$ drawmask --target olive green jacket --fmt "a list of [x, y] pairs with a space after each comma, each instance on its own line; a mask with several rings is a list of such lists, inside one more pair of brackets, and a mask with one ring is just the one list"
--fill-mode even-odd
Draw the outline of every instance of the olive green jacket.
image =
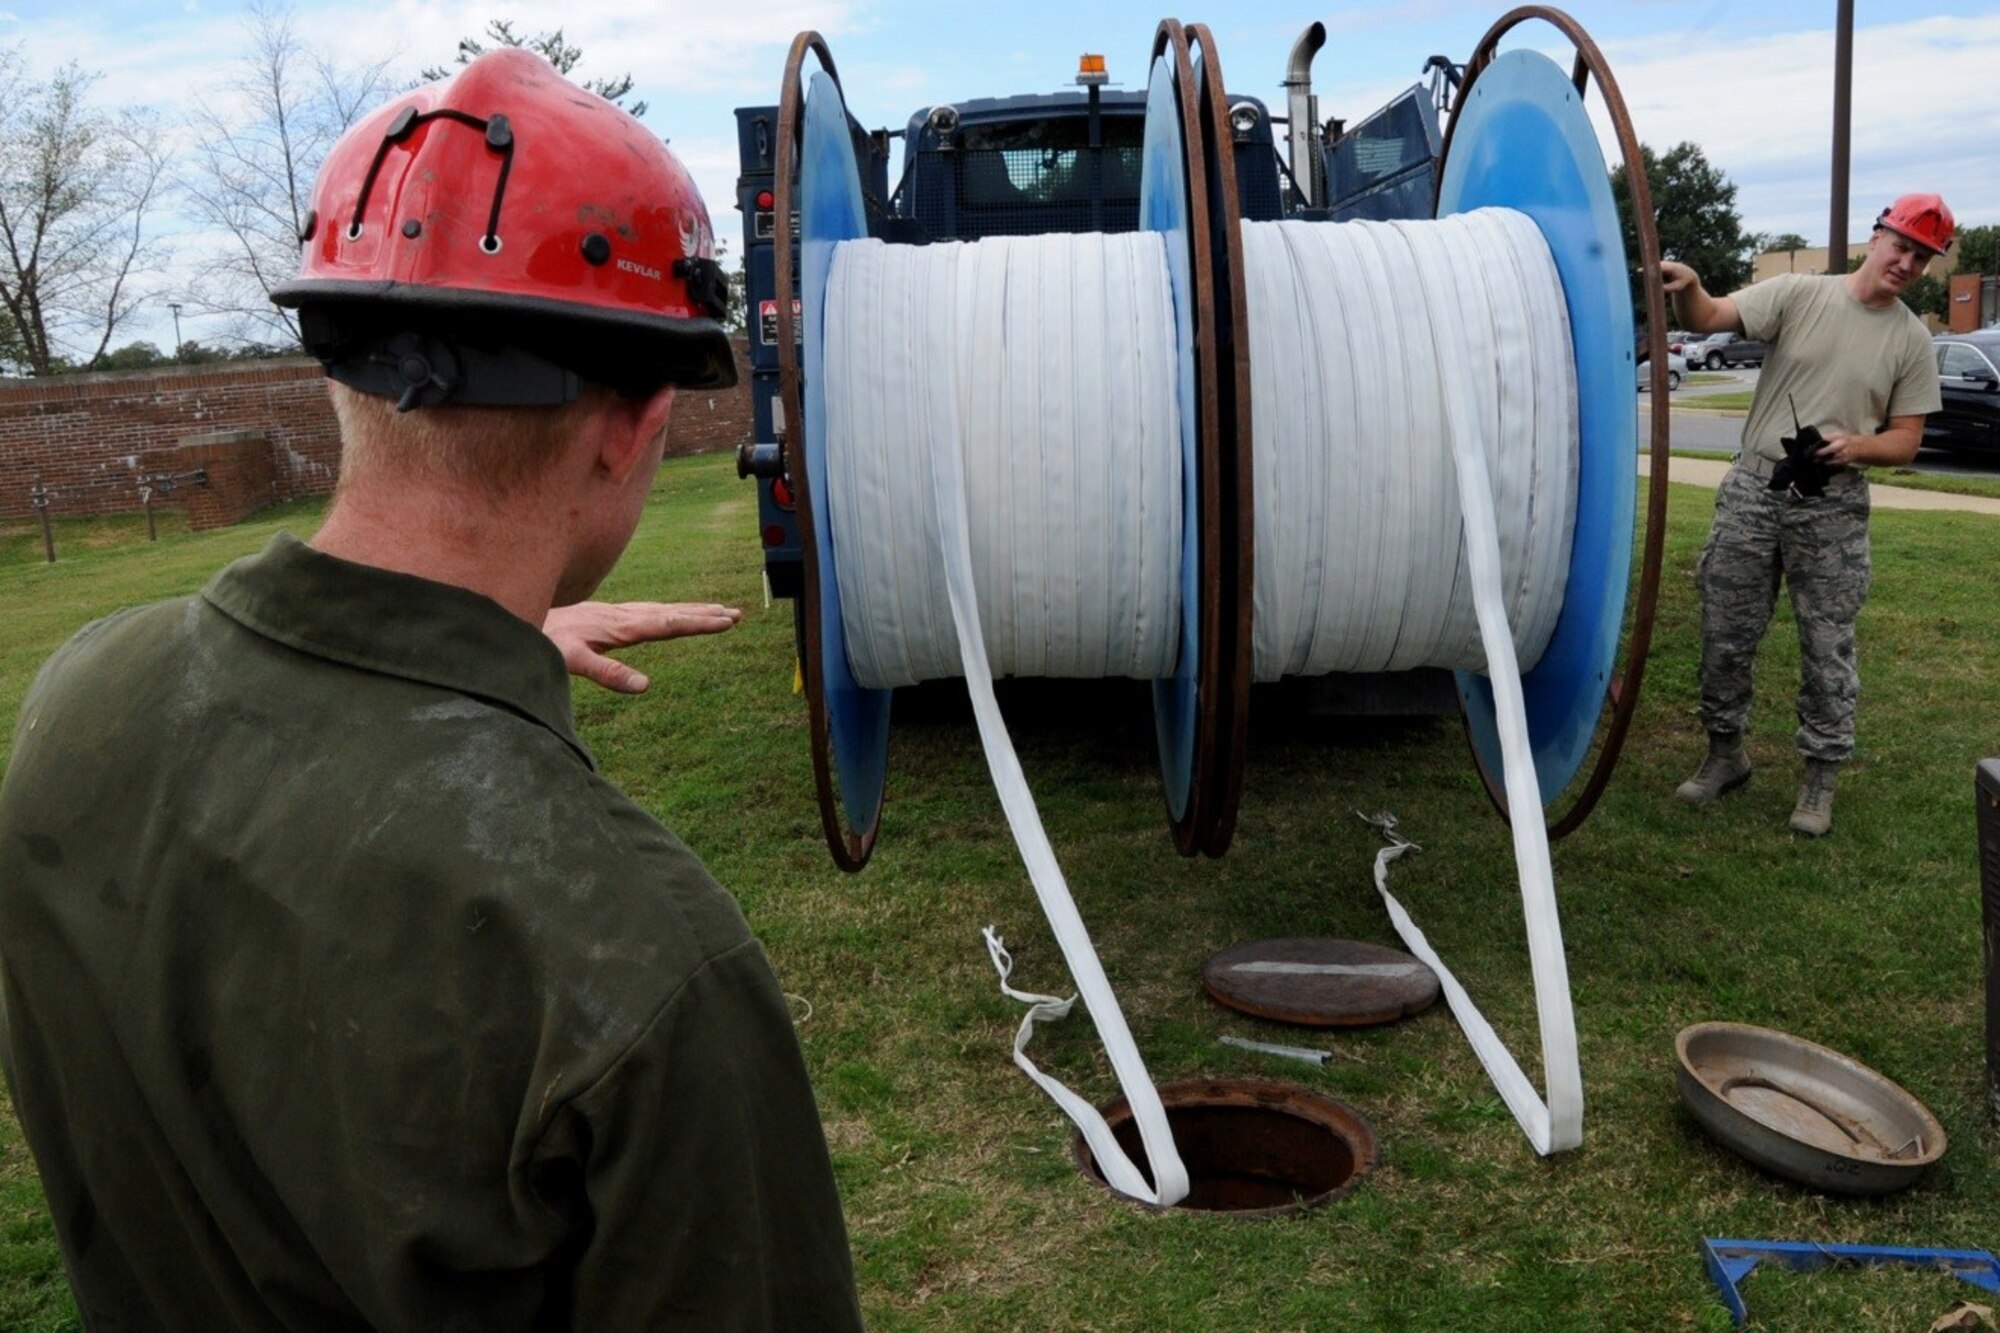
[[784, 999], [737, 906], [672, 834], [597, 775], [574, 730], [560, 655], [535, 629], [472, 592], [328, 558], [284, 536], [218, 575], [199, 597], [127, 611], [88, 627], [48, 662], [25, 702], [0, 794], [0, 966], [4, 966], [6, 1074], [41, 1173], [79, 1305], [90, 1327], [211, 1329], [848, 1328], [859, 1325], [847, 1246], [827, 1151]]

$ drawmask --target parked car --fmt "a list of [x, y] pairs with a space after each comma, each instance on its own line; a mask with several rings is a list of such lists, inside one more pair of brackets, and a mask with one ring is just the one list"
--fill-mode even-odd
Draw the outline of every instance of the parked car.
[[[1667, 384], [1670, 392], [1678, 389], [1688, 368], [1686, 360], [1683, 356], [1670, 352], [1667, 358]], [[1652, 384], [1652, 377], [1650, 361], [1642, 358], [1637, 364], [1637, 388], [1642, 392], [1649, 390]]]
[[1926, 447], [1956, 450], [1974, 450], [2000, 454], [2000, 329], [1989, 329], [1959, 334], [1938, 334], [1934, 339], [1943, 409], [1927, 418], [1923, 441]]
[[1675, 353], [1684, 353], [1686, 344], [1699, 339], [1702, 335], [1682, 330], [1668, 331], [1666, 338], [1669, 351]]
[[1735, 332], [1721, 332], [1707, 335], [1695, 341], [1684, 344], [1682, 351], [1690, 366], [1699, 366], [1711, 371], [1720, 370], [1725, 366], [1750, 365], [1760, 367], [1770, 351], [1770, 343], [1746, 339]]

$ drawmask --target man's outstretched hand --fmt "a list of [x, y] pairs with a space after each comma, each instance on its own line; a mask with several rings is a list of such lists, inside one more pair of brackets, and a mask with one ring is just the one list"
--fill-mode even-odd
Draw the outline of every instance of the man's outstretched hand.
[[612, 650], [652, 642], [728, 631], [741, 620], [741, 610], [718, 604], [639, 602], [584, 602], [552, 609], [544, 620], [543, 631], [559, 648], [568, 671], [615, 692], [634, 694], [645, 692], [651, 682], [643, 673], [606, 655]]

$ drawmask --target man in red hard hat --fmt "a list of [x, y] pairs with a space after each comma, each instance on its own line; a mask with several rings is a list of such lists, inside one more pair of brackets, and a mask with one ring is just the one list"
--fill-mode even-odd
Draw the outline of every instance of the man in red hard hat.
[[[659, 461], [675, 388], [734, 382], [707, 211], [679, 162], [625, 112], [564, 82], [540, 58], [509, 49], [380, 109], [335, 145], [319, 176], [299, 278], [278, 291], [327, 367], [343, 437], [343, 478], [326, 521], [308, 545], [286, 536], [217, 574], [200, 596], [124, 612], [87, 628], [48, 663], [25, 702], [0, 801], [0, 954], [5, 954], [5, 1064], [86, 1326], [205, 1329], [855, 1328], [851, 1263], [827, 1152], [784, 996], [735, 903], [670, 832], [600, 777], [573, 726], [564, 657], [542, 627], [589, 596], [631, 538]], [[629, 689], [599, 647], [670, 631], [587, 605], [550, 624], [582, 670]], [[693, 629], [726, 628], [734, 613], [694, 607]]]
[[1676, 794], [1694, 806], [1708, 803], [1748, 782], [1752, 770], [1742, 742], [1750, 713], [1753, 659], [1771, 617], [1781, 579], [1789, 588], [1802, 648], [1797, 740], [1806, 773], [1789, 823], [1802, 836], [1821, 836], [1830, 830], [1836, 772], [1853, 753], [1855, 704], [1859, 688], [1854, 626], [1870, 582], [1866, 466], [1901, 466], [1919, 449], [1925, 416], [1942, 405], [1932, 346], [1924, 326], [1898, 297], [1952, 241], [1954, 220], [1939, 195], [1917, 193], [1899, 198], [1879, 215], [1860, 268], [1845, 275], [1782, 275], [1722, 298], [1712, 297], [1686, 264], [1662, 263], [1663, 283], [1687, 328], [1704, 332], [1733, 331], [1772, 343], [1744, 427], [1741, 453], [1718, 490], [1716, 517], [1696, 574], [1703, 601], [1700, 715], [1709, 737], [1709, 755]]

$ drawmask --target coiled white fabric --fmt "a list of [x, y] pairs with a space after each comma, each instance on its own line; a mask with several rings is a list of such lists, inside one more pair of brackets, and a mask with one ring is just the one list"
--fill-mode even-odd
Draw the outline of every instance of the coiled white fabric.
[[1492, 480], [1506, 612], [1518, 658], [1532, 668], [1552, 635], [1566, 581], [1575, 500], [1577, 411], [1567, 317], [1548, 247], [1530, 219], [1512, 210], [1485, 209], [1432, 222], [1250, 223], [1243, 227], [1253, 409], [1256, 534], [1254, 677], [1402, 670], [1422, 666], [1485, 670], [1464, 547], [1458, 475], [1446, 426], [1447, 388], [1463, 389], [1475, 415], [1470, 424]]
[[934, 452], [952, 444], [960, 462], [980, 628], [993, 675], [1156, 678], [1173, 674], [1178, 643], [1181, 470], [1172, 301], [1161, 237], [1154, 233], [1060, 235], [910, 247], [865, 240], [838, 245], [828, 281], [826, 355], [829, 513], [852, 670], [858, 682], [874, 689], [963, 674], [947, 593]]
[[[911, 247], [856, 240], [836, 247], [825, 303], [827, 510], [853, 675], [874, 688], [963, 673], [1001, 800], [1042, 904], [1134, 1111], [1157, 1188], [1126, 1158], [1089, 1104], [1042, 1074], [1024, 1054], [1033, 1025], [1065, 1014], [1068, 1003], [1011, 989], [1005, 950], [987, 933], [1005, 992], [1035, 1005], [1015, 1041], [1015, 1060], [1079, 1123], [1114, 1189], [1165, 1204], [1184, 1196], [1187, 1181], [1153, 1088], [1048, 844], [991, 692], [997, 674], [1166, 677], [1176, 665], [1182, 500], [1172, 295], [1160, 236], [1057, 235]], [[1511, 809], [1539, 812], [1516, 663], [1537, 660], [1561, 610], [1576, 490], [1576, 390], [1560, 283], [1542, 236], [1523, 214], [1487, 209], [1435, 223], [1246, 225], [1256, 489], [1255, 676], [1442, 666], [1488, 671], [1494, 681]], [[1538, 1152], [1572, 1146], [1580, 1137], [1580, 1077], [1545, 832], [1532, 816], [1514, 822], [1551, 1099], [1545, 1107], [1448, 971], [1442, 976], [1454, 1008]], [[1378, 878], [1399, 931], [1422, 936], [1386, 892], [1386, 867]]]

